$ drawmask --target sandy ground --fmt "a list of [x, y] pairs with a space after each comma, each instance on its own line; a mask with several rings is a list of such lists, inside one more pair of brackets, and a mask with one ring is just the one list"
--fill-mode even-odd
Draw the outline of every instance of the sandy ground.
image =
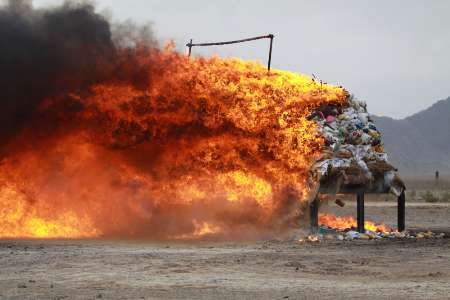
[[[213, 299], [305, 299], [343, 298], [450, 299], [450, 238], [436, 240], [363, 241], [341, 242], [333, 241], [314, 244], [300, 243], [292, 241], [263, 241], [247, 243], [202, 242], [190, 243], [164, 243], [113, 241], [0, 241], [0, 299], [7, 299]], [[409, 227], [433, 228], [439, 231], [450, 231], [450, 205], [409, 205], [407, 212]], [[396, 210], [393, 206], [367, 203], [368, 216], [395, 222]], [[353, 214], [355, 207], [349, 204], [339, 212]], [[337, 209], [331, 206], [322, 208], [329, 211]]]

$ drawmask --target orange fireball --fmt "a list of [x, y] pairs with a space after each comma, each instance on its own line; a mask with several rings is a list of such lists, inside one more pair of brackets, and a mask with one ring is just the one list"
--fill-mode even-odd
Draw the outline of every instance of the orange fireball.
[[[169, 49], [164, 51], [138, 48], [135, 55], [148, 78], [124, 78], [119, 73], [117, 81], [100, 82], [83, 90], [77, 90], [47, 99], [39, 106], [37, 122], [52, 122], [45, 131], [37, 130], [32, 123], [7, 144], [8, 153], [0, 163], [0, 237], [63, 238], [96, 237], [144, 237], [160, 239], [220, 233], [234, 235], [245, 231], [256, 232], [279, 231], [297, 221], [301, 202], [306, 198], [309, 169], [322, 150], [323, 140], [317, 133], [315, 124], [307, 118], [318, 106], [329, 103], [345, 106], [348, 94], [343, 88], [317, 82], [307, 76], [279, 70], [268, 71], [263, 64], [238, 59], [204, 58], [188, 58]], [[124, 52], [121, 59], [127, 64], [128, 54]]]

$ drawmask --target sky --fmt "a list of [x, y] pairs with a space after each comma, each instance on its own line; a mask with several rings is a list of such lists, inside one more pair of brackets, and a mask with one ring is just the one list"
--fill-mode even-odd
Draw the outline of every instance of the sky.
[[[367, 102], [369, 111], [373, 114], [402, 118], [427, 108], [435, 102], [450, 97], [450, 1], [442, 0], [379, 0], [375, 1], [365, 0], [316, 0], [312, 1], [296, 0], [265, 1], [261, 0], [189, 0], [96, 0], [98, 11], [104, 13], [117, 21], [131, 20], [138, 24], [152, 24], [155, 34], [162, 43], [171, 39], [175, 41], [181, 51], [190, 38], [197, 42], [226, 41], [271, 33], [275, 34], [272, 62], [273, 67], [315, 76], [326, 82], [343, 86], [358, 98]], [[218, 55], [223, 57], [232, 56], [266, 62], [268, 53], [268, 40], [261, 40], [244, 44], [192, 49], [195, 55]], [[64, 0], [33, 0], [35, 8], [61, 4]]]

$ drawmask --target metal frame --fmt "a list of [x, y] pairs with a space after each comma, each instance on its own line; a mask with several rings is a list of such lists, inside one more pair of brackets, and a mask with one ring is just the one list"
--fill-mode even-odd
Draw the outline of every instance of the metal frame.
[[[357, 202], [357, 228], [358, 232], [363, 233], [365, 232], [365, 227], [364, 223], [365, 219], [364, 213], [365, 213], [364, 197], [366, 193], [371, 194], [387, 194], [386, 190], [382, 192], [378, 191], [365, 190], [364, 188], [344, 188], [339, 191], [339, 194], [355, 194]], [[314, 198], [309, 205], [310, 215], [310, 220], [311, 230], [314, 234], [318, 231], [319, 225], [319, 218], [318, 218], [320, 202], [319, 197], [320, 194], [334, 194], [329, 189], [320, 187]], [[405, 192], [404, 189], [397, 198], [397, 227], [399, 232], [404, 231], [405, 229], [405, 203], [406, 201]]]
[[222, 42], [200, 43], [196, 43], [194, 44], [192, 39], [189, 40], [191, 41], [185, 45], [188, 47], [188, 55], [190, 58], [192, 51], [192, 47], [199, 46], [208, 46], [221, 45], [225, 45], [239, 43], [252, 41], [262, 39], [270, 39], [269, 51], [268, 64], [268, 70], [269, 72], [271, 68], [271, 64], [272, 52], [274, 35], [272, 34], [267, 34], [269, 35], [260, 36], [249, 38], [237, 40]]

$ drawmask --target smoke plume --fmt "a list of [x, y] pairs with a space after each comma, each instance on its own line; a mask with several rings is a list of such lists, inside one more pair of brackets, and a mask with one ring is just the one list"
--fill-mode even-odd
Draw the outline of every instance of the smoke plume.
[[[21, 0], [10, 0], [8, 4], [0, 9], [0, 64], [2, 68], [0, 75], [0, 138], [5, 141], [16, 133], [34, 117], [37, 108], [42, 101], [50, 96], [84, 88], [98, 82], [105, 82], [109, 80], [119, 80], [120, 76], [144, 78], [142, 71], [137, 64], [133, 67], [128, 62], [126, 70], [121, 69], [120, 60], [117, 56], [118, 46], [122, 36], [114, 36], [110, 24], [106, 18], [96, 12], [92, 4], [68, 2], [58, 7], [51, 9], [33, 9], [31, 1]], [[128, 24], [120, 24], [118, 34], [130, 33], [137, 30]], [[145, 30], [146, 37], [145, 41], [149, 44], [154, 42], [150, 30]]]

